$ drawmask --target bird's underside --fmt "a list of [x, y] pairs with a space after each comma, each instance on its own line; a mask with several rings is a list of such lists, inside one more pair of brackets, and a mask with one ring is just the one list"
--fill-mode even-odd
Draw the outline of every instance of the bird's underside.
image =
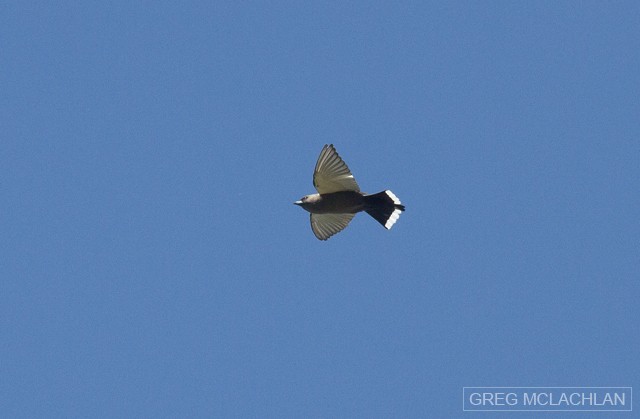
[[365, 211], [386, 228], [390, 229], [397, 220], [400, 214], [405, 208], [397, 197], [389, 190], [370, 195], [362, 193], [358, 185], [346, 164], [340, 157], [332, 145], [324, 145], [314, 171], [313, 183], [319, 193], [305, 196], [295, 203], [310, 212], [310, 219], [312, 230], [318, 239], [325, 240], [344, 229], [353, 218], [357, 212]]

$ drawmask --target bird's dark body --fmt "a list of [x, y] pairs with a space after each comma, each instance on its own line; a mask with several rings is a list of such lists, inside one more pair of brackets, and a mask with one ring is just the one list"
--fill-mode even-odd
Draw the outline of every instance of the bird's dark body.
[[393, 198], [389, 196], [390, 191], [383, 191], [375, 194], [369, 195], [356, 191], [341, 191], [332, 193], [307, 195], [298, 204], [308, 211], [313, 214], [354, 214], [361, 211], [365, 211], [385, 227], [391, 215], [396, 209], [404, 212], [405, 206], [395, 203]]
[[319, 195], [319, 199], [315, 203], [312, 212], [320, 214], [333, 213], [356, 213], [365, 210], [365, 195], [359, 192], [353, 191], [342, 191], [338, 192]]

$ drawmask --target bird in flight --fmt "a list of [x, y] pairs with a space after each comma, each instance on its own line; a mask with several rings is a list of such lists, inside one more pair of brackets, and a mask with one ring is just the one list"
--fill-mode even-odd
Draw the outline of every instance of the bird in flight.
[[401, 202], [389, 189], [375, 194], [366, 194], [362, 192], [345, 162], [341, 158], [332, 144], [323, 147], [315, 167], [313, 178], [313, 183], [318, 193], [304, 196], [294, 203], [309, 212], [312, 231], [319, 240], [326, 240], [337, 233], [344, 229], [358, 212], [365, 211], [387, 229], [391, 228], [405, 209]]

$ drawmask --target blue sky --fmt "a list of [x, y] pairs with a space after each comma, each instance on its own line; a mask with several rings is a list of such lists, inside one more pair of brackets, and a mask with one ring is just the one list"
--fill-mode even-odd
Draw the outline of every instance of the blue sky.
[[[112, 2], [9, 2], [0, 6], [0, 171], [1, 175], [0, 226], [0, 416], [15, 417], [462, 417], [463, 386], [639, 386], [640, 160], [640, 7], [637, 2], [539, 2]], [[323, 144], [333, 142], [365, 192], [392, 189], [408, 208], [390, 232], [360, 213], [345, 231], [322, 243], [311, 232], [307, 213], [291, 203], [313, 190], [312, 171]]]

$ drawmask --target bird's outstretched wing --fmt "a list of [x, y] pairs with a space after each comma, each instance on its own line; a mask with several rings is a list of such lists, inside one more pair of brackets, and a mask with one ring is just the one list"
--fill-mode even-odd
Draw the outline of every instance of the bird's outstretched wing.
[[313, 182], [316, 189], [320, 194], [324, 194], [342, 191], [360, 191], [359, 187], [348, 167], [338, 154], [333, 145], [325, 145], [322, 150], [319, 157], [314, 171]]
[[311, 227], [316, 237], [320, 240], [325, 240], [344, 229], [353, 218], [355, 214], [351, 214], [347, 213], [343, 214], [315, 214], [311, 213], [310, 216]]

